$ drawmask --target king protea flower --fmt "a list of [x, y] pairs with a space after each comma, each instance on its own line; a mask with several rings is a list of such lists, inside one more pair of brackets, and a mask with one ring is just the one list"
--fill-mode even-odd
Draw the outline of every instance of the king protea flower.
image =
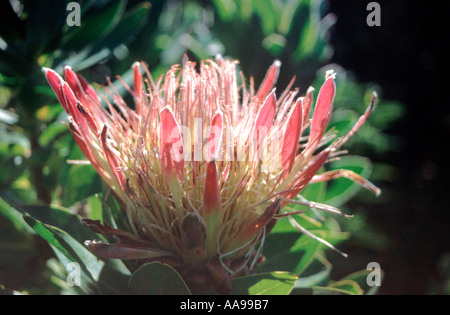
[[317, 97], [311, 120], [309, 117], [313, 102], [313, 88], [309, 89], [304, 96], [298, 97], [298, 90], [290, 90], [293, 80], [282, 94], [277, 95], [275, 86], [280, 66], [280, 61], [273, 62], [256, 94], [252, 79], [248, 88], [241, 74], [242, 84], [238, 84], [235, 61], [226, 60], [219, 56], [215, 62], [210, 60], [200, 63], [198, 72], [195, 63], [186, 60], [182, 66], [175, 65], [155, 83], [144, 63], [134, 63], [134, 87], [125, 86], [134, 98], [134, 107], [127, 106], [111, 84], [103, 98], [78, 74], [69, 67], [64, 68], [64, 80], [52, 69], [43, 69], [48, 81], [68, 115], [68, 126], [83, 153], [120, 202], [132, 228], [128, 231], [119, 230], [92, 220], [84, 220], [85, 224], [100, 233], [118, 236], [120, 242], [115, 244], [86, 241], [88, 248], [97, 255], [110, 258], [164, 261], [173, 266], [180, 273], [195, 292], [201, 292], [206, 287], [213, 287], [218, 292], [229, 292], [230, 277], [250, 272], [261, 258], [259, 244], [270, 231], [278, 218], [288, 217], [295, 229], [314, 237], [291, 217], [299, 212], [289, 212], [285, 205], [294, 203], [339, 214], [339, 209], [306, 200], [298, 196], [308, 183], [328, 180], [344, 176], [379, 194], [379, 189], [350, 170], [335, 170], [318, 174], [319, 169], [329, 160], [342, 153], [338, 150], [364, 122], [372, 111], [375, 101], [375, 94], [370, 105], [347, 136], [337, 139], [326, 129], [331, 117], [335, 92], [334, 73], [328, 72]]

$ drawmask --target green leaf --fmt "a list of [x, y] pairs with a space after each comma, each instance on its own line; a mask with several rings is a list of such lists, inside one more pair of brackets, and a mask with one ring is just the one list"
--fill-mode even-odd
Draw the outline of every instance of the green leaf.
[[21, 205], [9, 200], [9, 203], [16, 209], [30, 216], [44, 224], [53, 226], [66, 232], [80, 243], [85, 243], [83, 241], [100, 238], [97, 234], [93, 232], [82, 224], [79, 216], [73, 214], [67, 209], [62, 207], [39, 205]]
[[260, 19], [262, 31], [266, 35], [276, 32], [277, 25], [280, 18], [280, 7], [276, 5], [275, 1], [267, 0], [265, 1], [253, 1], [254, 10], [258, 15]]
[[[287, 219], [281, 220], [277, 220], [277, 221], [274, 227], [270, 233], [268, 238], [265, 243], [264, 248], [265, 250], [268, 246], [268, 241], [272, 235], [277, 234], [291, 233], [293, 236], [294, 234], [298, 236], [295, 240], [291, 241], [294, 242], [298, 239], [299, 236], [298, 233], [292, 226]], [[280, 246], [283, 244], [274, 244], [275, 248], [276, 246]], [[288, 246], [287, 249], [289, 248]]]
[[318, 24], [319, 16], [317, 10], [311, 5], [309, 9], [309, 13], [306, 18], [306, 22], [304, 24], [300, 35], [299, 42], [298, 46], [295, 52], [296, 59], [302, 59], [310, 55], [313, 51], [315, 47], [318, 40], [319, 33]]
[[304, 271], [312, 261], [316, 253], [320, 247], [320, 243], [304, 235], [302, 235], [298, 240], [290, 249], [280, 254], [273, 256], [268, 256], [267, 260], [258, 267], [258, 273], [267, 272], [275, 270], [291, 272], [298, 275], [302, 274]]
[[132, 293], [142, 295], [181, 295], [190, 294], [190, 292], [184, 281], [178, 273], [170, 266], [159, 262], [152, 262], [143, 265], [133, 274], [129, 282], [128, 287]]
[[333, 128], [338, 131], [337, 136], [338, 137], [345, 136], [353, 126], [356, 122], [359, 117], [359, 115], [353, 110], [338, 108], [338, 109], [334, 111], [332, 117], [332, 121], [330, 122], [329, 129]]
[[[339, 206], [343, 204], [353, 197], [362, 188], [357, 183], [345, 178], [339, 178], [330, 182], [323, 203], [335, 206]], [[365, 178], [368, 178], [372, 170], [372, 163], [366, 158], [358, 156], [346, 156], [341, 159], [330, 164], [330, 169], [347, 169], [355, 172]]]
[[[323, 239], [331, 244], [335, 246], [336, 245], [346, 240], [350, 237], [350, 233], [345, 231], [343, 232], [335, 230], [319, 229], [317, 230], [312, 230], [311, 232], [318, 237]], [[329, 218], [327, 222], [331, 221], [336, 222], [330, 218]]]
[[24, 219], [31, 227], [35, 232], [43, 238], [55, 249], [57, 254], [62, 254], [62, 256], [56, 255], [60, 257], [60, 261], [66, 266], [68, 262], [75, 262], [79, 264], [82, 271], [86, 274], [88, 278], [94, 285], [98, 280], [105, 263], [100, 260], [85, 247], [64, 231], [56, 227], [45, 224], [25, 213]]
[[219, 15], [220, 19], [224, 21], [228, 21], [232, 20], [233, 16], [235, 15], [236, 11], [237, 10], [236, 5], [233, 0], [213, 0], [214, 5], [217, 13]]
[[29, 232], [31, 231], [29, 226], [24, 222], [22, 217], [22, 213], [13, 207], [4, 199], [0, 197], [0, 216], [4, 216], [11, 223], [15, 230], [22, 232]]
[[125, 14], [118, 24], [112, 28], [108, 34], [103, 38], [95, 42], [95, 44], [86, 46], [75, 55], [69, 57], [60, 63], [56, 70], [61, 70], [63, 65], [68, 64], [72, 66], [73, 70], [79, 71], [98, 63], [107, 58], [112, 54], [113, 50], [133, 36], [142, 28], [148, 16], [150, 9], [150, 3], [146, 2], [143, 2], [125, 13]]
[[[370, 287], [367, 282], [367, 277], [374, 271], [372, 270], [362, 270], [353, 273], [340, 280], [343, 281], [351, 281], [356, 282], [362, 291], [362, 293], [369, 295], [375, 295], [379, 287], [377, 286]], [[381, 277], [383, 277], [383, 274], [380, 270], [381, 273]]]
[[98, 282], [98, 286], [102, 293], [103, 294], [110, 294], [114, 295], [121, 294], [129, 294], [128, 287], [128, 283], [131, 277], [131, 272], [129, 271], [121, 260], [113, 259], [107, 261], [100, 275]]
[[103, 8], [99, 10], [90, 10], [89, 13], [81, 17], [81, 26], [73, 27], [70, 30], [63, 38], [63, 48], [68, 50], [72, 49], [76, 50], [77, 48], [82, 47], [101, 38], [111, 31], [115, 25], [119, 22], [123, 14], [127, 0], [117, 0], [109, 3]]
[[308, 184], [301, 193], [301, 196], [310, 201], [321, 203], [322, 203], [326, 195], [327, 187], [327, 183], [325, 182], [320, 182], [316, 183]]
[[339, 288], [328, 287], [324, 287], [316, 286], [317, 287], [313, 287], [312, 290], [311, 294], [316, 295], [356, 295], [351, 292], [345, 289]]
[[120, 44], [124, 42], [129, 38], [137, 33], [139, 29], [143, 26], [148, 16], [150, 9], [150, 2], [144, 2], [137, 5], [133, 8], [125, 13], [123, 17], [120, 21], [108, 35], [102, 40], [96, 44], [96, 47], [107, 47], [111, 49], [115, 48]]
[[[293, 293], [298, 294], [333, 295], [361, 295], [366, 292], [369, 294], [374, 293], [369, 290], [365, 290], [368, 286], [366, 280], [368, 275], [371, 271], [364, 270], [353, 273], [338, 281], [327, 285], [327, 281], [331, 270], [331, 263], [326, 260], [323, 256], [319, 255], [315, 258], [317, 258], [310, 268], [314, 273], [304, 278], [299, 278], [294, 288]], [[310, 273], [308, 269], [308, 274]]]
[[362, 295], [363, 291], [357, 282], [352, 280], [345, 280], [345, 279], [334, 283], [328, 286], [327, 288], [333, 290], [337, 290], [345, 294], [354, 295]]
[[232, 289], [230, 294], [237, 295], [288, 295], [291, 291], [297, 279], [297, 275], [287, 272], [274, 271], [276, 272], [258, 274], [247, 276], [239, 277], [231, 280]]
[[75, 262], [76, 260], [69, 251], [66, 247], [66, 245], [62, 243], [60, 239], [55, 231], [46, 227], [45, 225], [31, 217], [30, 215], [26, 214], [24, 216], [24, 221], [28, 223], [33, 230], [45, 240], [53, 247], [59, 251], [65, 256], [72, 261]]
[[92, 165], [71, 165], [66, 175], [62, 179], [61, 186], [62, 184], [62, 204], [66, 206], [70, 206], [77, 202], [83, 200], [96, 193], [101, 192], [102, 186], [102, 182], [99, 176], [96, 172]]
[[[289, 230], [292, 232], [281, 233], [275, 230], [273, 230], [265, 240], [263, 250], [263, 254], [267, 257], [272, 257], [285, 252], [289, 250], [301, 236], [297, 231]], [[281, 221], [276, 223], [278, 225]]]
[[90, 196], [87, 201], [89, 208], [89, 215], [88, 217], [93, 220], [98, 220], [103, 221], [103, 209], [101, 200], [99, 198], [98, 194], [93, 195], [95, 196]]
[[273, 33], [264, 38], [262, 42], [262, 46], [273, 55], [276, 56], [280, 55], [283, 51], [285, 47], [286, 43], [286, 38], [282, 35], [274, 33]]
[[298, 1], [289, 1], [285, 4], [282, 7], [282, 9], [280, 19], [278, 25], [278, 32], [284, 35], [287, 35], [290, 31], [292, 27], [296, 27], [297, 26], [293, 21], [294, 16], [296, 13], [302, 1], [300, 0]]
[[121, 207], [110, 187], [103, 183], [103, 191], [99, 199], [102, 204], [102, 217], [104, 222], [117, 229], [117, 228], [128, 231], [133, 229], [129, 226], [129, 222], [125, 212]]
[[329, 278], [332, 267], [331, 263], [326, 260], [322, 255], [316, 255], [311, 263], [301, 277], [298, 278], [291, 294], [303, 294], [307, 293], [312, 294], [308, 290], [315, 286], [326, 286], [329, 280]]
[[67, 132], [67, 127], [60, 123], [53, 123], [48, 126], [40, 135], [38, 139], [40, 145], [44, 147], [49, 145], [50, 144], [62, 134], [66, 132]]

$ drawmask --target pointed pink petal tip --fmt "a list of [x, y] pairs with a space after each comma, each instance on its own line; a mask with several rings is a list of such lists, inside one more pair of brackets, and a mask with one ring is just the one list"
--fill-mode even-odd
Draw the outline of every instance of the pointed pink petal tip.
[[74, 71], [72, 70], [71, 66], [67, 65], [64, 68], [64, 76], [67, 81], [70, 81], [70, 79], [75, 80], [76, 80], [76, 75]]
[[303, 128], [302, 123], [302, 99], [298, 99], [288, 119], [281, 152], [281, 161], [283, 168], [285, 172], [289, 172], [291, 168], [298, 150], [300, 137], [302, 128]]
[[60, 84], [63, 80], [60, 75], [53, 70], [53, 69], [42, 67], [42, 70], [44, 73], [48, 82], [51, 86], [54, 91], [57, 92]]
[[223, 118], [222, 113], [221, 111], [217, 111], [213, 117], [211, 121], [210, 132], [210, 137], [207, 146], [208, 146], [207, 151], [206, 159], [207, 161], [211, 161], [216, 158], [216, 157], [218, 153], [222, 134], [223, 124]]
[[255, 124], [255, 128], [257, 131], [259, 127], [264, 126], [269, 128], [272, 124], [275, 116], [277, 99], [276, 98], [275, 92], [276, 88], [274, 88], [266, 98], [263, 104], [258, 113]]
[[165, 106], [160, 113], [160, 135], [161, 139], [160, 148], [160, 158], [163, 169], [169, 179], [173, 175], [174, 175], [181, 180], [183, 176], [184, 168], [183, 144], [179, 126], [173, 113], [169, 106]]
[[258, 91], [256, 96], [261, 100], [265, 98], [270, 92], [274, 86], [278, 78], [279, 72], [280, 66], [281, 68], [281, 63], [279, 60], [275, 60], [271, 66], [270, 66], [260, 87]]
[[334, 72], [327, 72], [326, 79], [322, 86], [320, 90], [317, 98], [316, 105], [313, 115], [310, 130], [310, 134], [306, 149], [307, 155], [312, 154], [319, 144], [322, 138], [325, 133], [328, 126], [333, 108], [333, 104], [335, 93], [336, 88], [334, 78]]

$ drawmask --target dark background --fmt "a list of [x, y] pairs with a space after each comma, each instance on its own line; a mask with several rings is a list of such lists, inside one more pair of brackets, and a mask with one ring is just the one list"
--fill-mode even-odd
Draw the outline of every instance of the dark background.
[[382, 159], [395, 166], [399, 173], [397, 182], [383, 184], [383, 194], [396, 194], [385, 199], [385, 205], [373, 207], [369, 214], [370, 222], [390, 237], [388, 249], [373, 256], [385, 272], [385, 280], [378, 293], [385, 294], [416, 294], [441, 293], [448, 275], [448, 262], [450, 221], [448, 195], [449, 167], [447, 162], [450, 133], [448, 62], [449, 50], [448, 22], [450, 18], [447, 2], [411, 1], [377, 1], [381, 7], [381, 26], [369, 27], [366, 22], [368, 1], [330, 1], [330, 11], [336, 14], [338, 19], [332, 31], [331, 42], [335, 49], [333, 61], [352, 71], [361, 82], [376, 82], [383, 88], [383, 98], [401, 101], [406, 107], [406, 115], [388, 132], [400, 139], [399, 147]]

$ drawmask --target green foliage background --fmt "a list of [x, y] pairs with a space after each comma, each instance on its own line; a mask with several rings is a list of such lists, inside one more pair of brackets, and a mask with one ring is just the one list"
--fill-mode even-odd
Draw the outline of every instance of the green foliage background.
[[[328, 11], [327, 1], [273, 0], [156, 1], [121, 0], [79, 1], [82, 11], [81, 26], [69, 27], [66, 23], [68, 1], [23, 1], [1, 1], [0, 8], [2, 23], [0, 31], [0, 161], [2, 168], [0, 179], [0, 290], [8, 293], [12, 290], [34, 294], [139, 293], [156, 294], [189, 293], [178, 274], [169, 266], [156, 263], [145, 265], [137, 270], [126, 262], [98, 259], [83, 246], [83, 241], [103, 238], [83, 227], [79, 220], [83, 216], [121, 226], [123, 222], [116, 205], [110, 198], [99, 177], [89, 165], [73, 165], [66, 162], [84, 158], [70, 135], [61, 122], [66, 116], [41, 72], [41, 67], [49, 67], [61, 72], [64, 65], [69, 65], [97, 86], [106, 83], [105, 77], [120, 74], [126, 82], [131, 79], [130, 65], [137, 60], [145, 61], [156, 78], [172, 64], [180, 63], [184, 54], [195, 60], [211, 58], [218, 54], [240, 60], [239, 66], [246, 76], [253, 75], [256, 83], [261, 82], [267, 68], [276, 58], [282, 62], [278, 87], [282, 90], [295, 75], [296, 84], [304, 93], [310, 84], [319, 89], [328, 68], [337, 70], [337, 92], [331, 125], [342, 134], [347, 132], [366, 108], [373, 90], [383, 93], [376, 84], [361, 84], [347, 71], [338, 65], [329, 65], [333, 52], [329, 39], [329, 31], [336, 17]], [[333, 278], [333, 261], [328, 259], [329, 250], [316, 241], [295, 231], [282, 220], [265, 241], [264, 252], [267, 259], [254, 275], [233, 280], [233, 294], [359, 294], [376, 293], [364, 282], [368, 272], [355, 270], [348, 276]], [[349, 221], [324, 214], [324, 221], [311, 212], [299, 216], [298, 221], [316, 235], [337, 246], [350, 238], [361, 246], [377, 250], [386, 246], [387, 238], [365, 221], [364, 204], [376, 204], [377, 200], [346, 179], [338, 179], [329, 184], [312, 184], [303, 193], [307, 199], [340, 207], [347, 213], [356, 213], [355, 218]], [[351, 155], [331, 164], [330, 168], [348, 168], [379, 183], [391, 180], [395, 170], [392, 166], [375, 162], [376, 158], [393, 149], [397, 140], [384, 132], [403, 115], [403, 106], [396, 102], [381, 99], [369, 120], [346, 146], [351, 153], [373, 157], [374, 162], [359, 156]], [[82, 287], [68, 287], [66, 281], [68, 272], [65, 267], [70, 261], [79, 263], [82, 268]], [[353, 205], [347, 202], [356, 195]], [[125, 91], [117, 84], [118, 91]]]

